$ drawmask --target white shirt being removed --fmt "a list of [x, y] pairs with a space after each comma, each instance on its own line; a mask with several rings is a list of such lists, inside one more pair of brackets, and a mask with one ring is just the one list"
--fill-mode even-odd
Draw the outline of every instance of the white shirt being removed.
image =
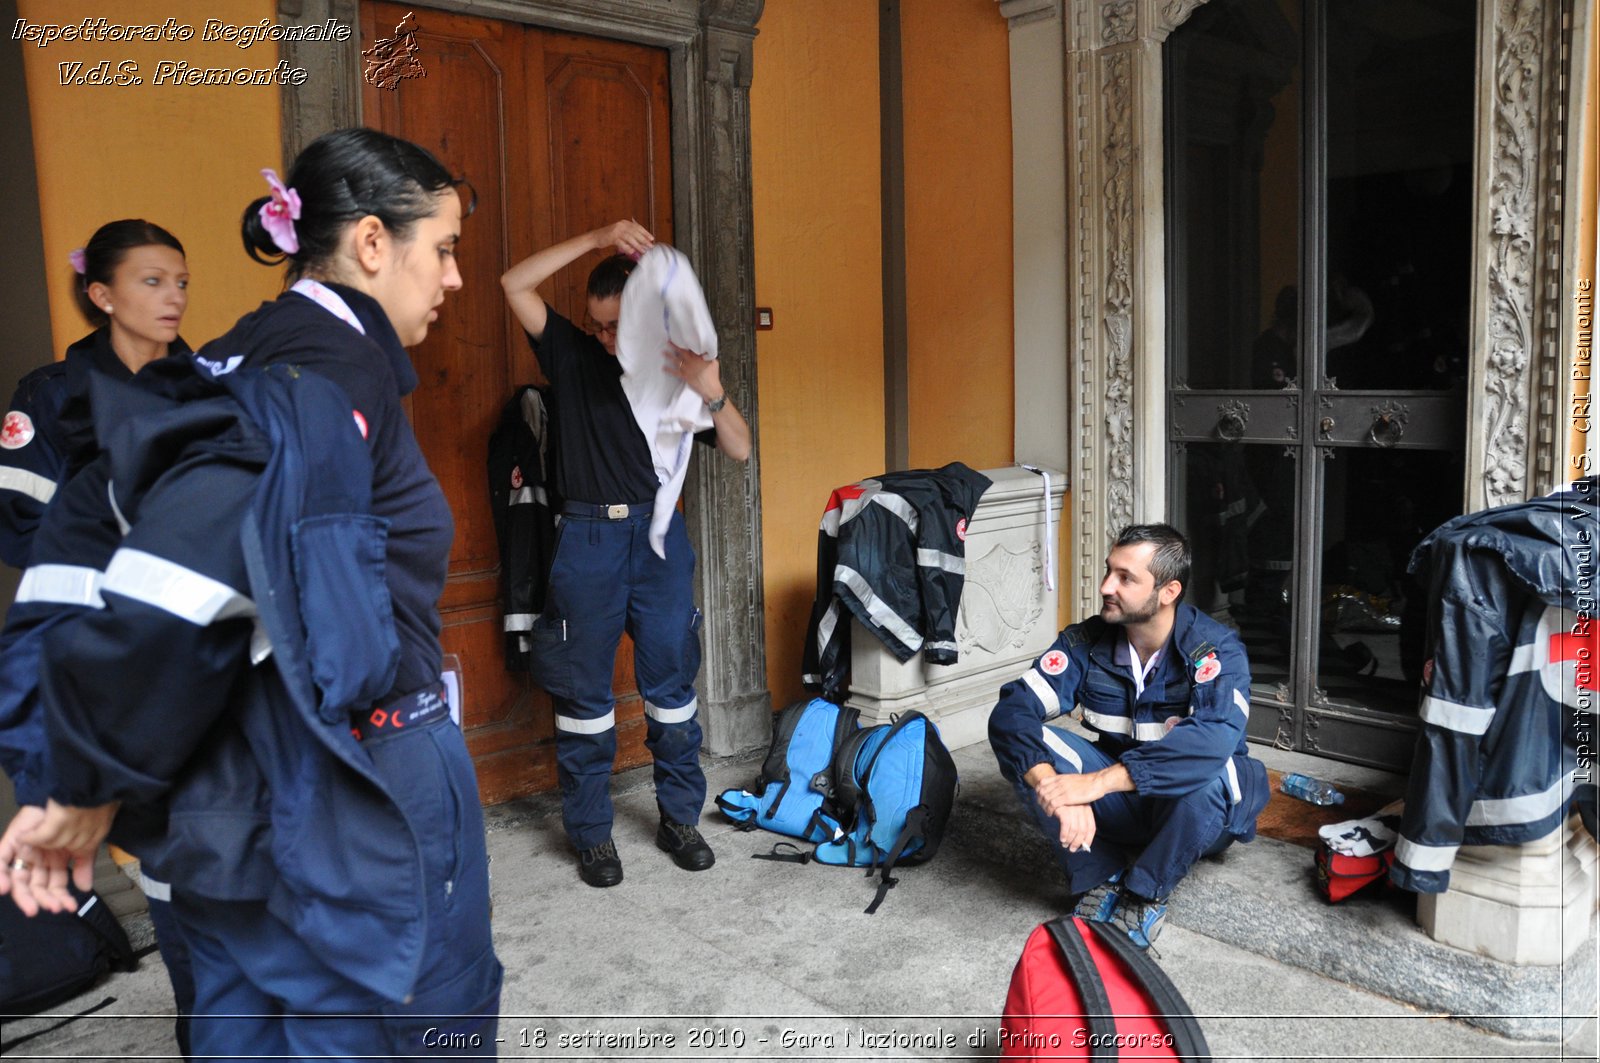
[[660, 486], [655, 496], [649, 538], [654, 553], [665, 559], [664, 539], [685, 479], [694, 433], [713, 427], [711, 416], [700, 396], [666, 371], [667, 340], [710, 359], [717, 358], [718, 339], [704, 295], [686, 256], [671, 246], [658, 243], [641, 257], [622, 293], [617, 338], [617, 354], [623, 370], [622, 387], [649, 446]]

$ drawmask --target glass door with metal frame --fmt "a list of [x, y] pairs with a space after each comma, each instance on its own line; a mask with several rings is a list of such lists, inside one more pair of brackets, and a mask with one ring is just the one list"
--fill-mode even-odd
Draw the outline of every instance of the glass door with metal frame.
[[1454, 0], [1209, 0], [1165, 44], [1169, 511], [1194, 544], [1196, 565], [1187, 600], [1239, 630], [1249, 650], [1254, 682], [1251, 736], [1287, 748], [1400, 769], [1410, 761], [1427, 604], [1406, 563], [1423, 535], [1462, 510], [1473, 188], [1475, 5]]

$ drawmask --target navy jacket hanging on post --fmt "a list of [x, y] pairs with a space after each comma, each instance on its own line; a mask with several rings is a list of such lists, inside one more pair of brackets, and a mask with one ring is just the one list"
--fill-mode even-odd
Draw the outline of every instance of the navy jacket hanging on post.
[[965, 529], [991, 480], [958, 462], [936, 470], [914, 470], [888, 473], [833, 491], [819, 527], [817, 591], [803, 656], [803, 683], [835, 700], [843, 686], [849, 663], [849, 616], [854, 616], [904, 663], [920, 650], [928, 662], [946, 664], [957, 661], [955, 630], [965, 572]]
[[1578, 761], [1579, 748], [1593, 742], [1600, 638], [1595, 627], [1596, 546], [1600, 536], [1600, 481], [1591, 476], [1556, 494], [1459, 517], [1434, 531], [1413, 553], [1411, 571], [1431, 569], [1430, 649], [1424, 672], [1421, 723], [1391, 879], [1406, 889], [1437, 894], [1448, 889], [1450, 868], [1461, 845], [1514, 845], [1544, 837], [1566, 822], [1574, 796], [1588, 805], [1587, 821], [1593, 830], [1594, 778]]

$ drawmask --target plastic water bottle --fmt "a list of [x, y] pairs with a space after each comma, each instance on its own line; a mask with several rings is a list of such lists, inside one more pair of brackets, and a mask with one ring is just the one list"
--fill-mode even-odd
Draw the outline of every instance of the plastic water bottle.
[[1280, 789], [1285, 793], [1297, 798], [1319, 806], [1325, 806], [1339, 804], [1345, 800], [1345, 796], [1334, 785], [1300, 773], [1290, 773], [1283, 778]]

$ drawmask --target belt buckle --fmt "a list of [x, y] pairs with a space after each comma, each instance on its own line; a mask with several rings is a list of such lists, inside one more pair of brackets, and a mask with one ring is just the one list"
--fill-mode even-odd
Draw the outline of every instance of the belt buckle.
[[614, 504], [606, 507], [606, 515], [608, 519], [615, 520], [626, 519], [629, 515], [629, 506], [626, 504]]

